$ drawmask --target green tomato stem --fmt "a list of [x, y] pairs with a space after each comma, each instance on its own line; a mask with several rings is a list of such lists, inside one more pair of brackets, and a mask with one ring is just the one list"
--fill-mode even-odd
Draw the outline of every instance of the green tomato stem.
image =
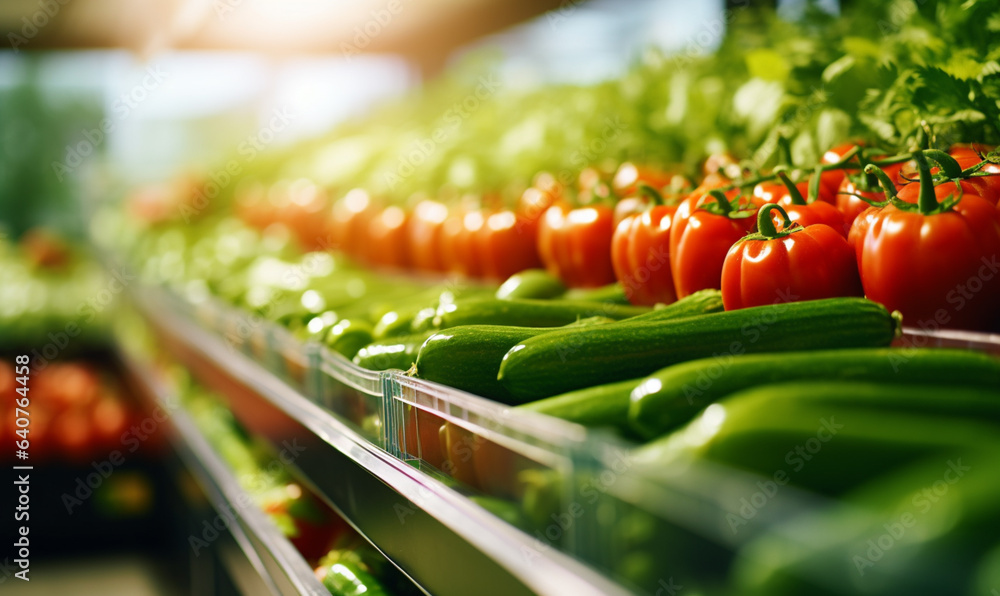
[[929, 165], [923, 151], [916, 151], [912, 154], [919, 173], [920, 195], [919, 193], [918, 207], [920, 212], [926, 215], [937, 209], [938, 204], [934, 188], [934, 182], [931, 174]]
[[879, 184], [882, 188], [887, 201], [891, 202], [896, 196], [896, 190], [895, 185], [884, 171], [876, 165], [870, 163], [863, 168], [866, 175], [875, 175]]
[[780, 169], [775, 171], [775, 172], [778, 177], [786, 187], [790, 196], [792, 204], [799, 205], [806, 205], [808, 204], [794, 183], [790, 179], [785, 171]]
[[931, 149], [923, 151], [925, 156], [938, 164], [946, 177], [950, 179], [960, 178], [963, 173], [962, 168], [954, 158], [941, 150]]
[[644, 182], [638, 184], [637, 189], [640, 196], [648, 198], [653, 205], [660, 206], [666, 204], [662, 195], [657, 189]]
[[714, 189], [707, 192], [715, 200], [722, 215], [727, 214], [732, 211], [732, 207], [729, 201], [723, 192], [717, 189]]
[[757, 224], [758, 232], [762, 239], [768, 240], [777, 238], [788, 234], [779, 234], [770, 215], [772, 211], [777, 210], [783, 218], [784, 228], [787, 232], [792, 224], [786, 212], [780, 205], [774, 204], [768, 204], [761, 208], [757, 215]]

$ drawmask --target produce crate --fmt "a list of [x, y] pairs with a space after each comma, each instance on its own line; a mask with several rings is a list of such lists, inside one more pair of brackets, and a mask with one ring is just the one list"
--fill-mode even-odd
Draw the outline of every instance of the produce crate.
[[312, 360], [310, 373], [317, 388], [318, 403], [345, 421], [351, 423], [360, 434], [380, 447], [388, 450], [388, 440], [384, 428], [384, 373], [375, 372], [358, 367], [341, 355], [315, 343], [311, 349], [315, 355]]

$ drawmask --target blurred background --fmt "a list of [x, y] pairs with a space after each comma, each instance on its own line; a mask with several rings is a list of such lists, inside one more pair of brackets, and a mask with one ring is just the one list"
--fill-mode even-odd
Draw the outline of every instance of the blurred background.
[[[448, 212], [513, 215], [526, 191], [552, 180], [585, 190], [588, 175], [609, 180], [630, 165], [634, 175], [613, 190], [633, 194], [646, 164], [667, 190], [674, 173], [695, 180], [737, 164], [751, 173], [780, 164], [806, 169], [829, 157], [828, 150], [856, 138], [881, 145], [887, 154], [970, 141], [995, 146], [1000, 139], [1000, 13], [996, 0], [502, 0], [6, 0], [0, 4], [0, 381], [4, 478], [11, 470], [17, 425], [21, 356], [31, 363], [32, 444], [31, 582], [17, 581], [14, 551], [0, 548], [0, 590], [4, 594], [216, 594], [276, 592], [241, 580], [228, 559], [240, 543], [199, 558], [196, 539], [217, 516], [220, 498], [196, 478], [202, 456], [225, 459], [237, 482], [320, 576], [339, 566], [353, 577], [377, 577], [391, 594], [423, 593], [290, 470], [269, 470], [278, 455], [227, 410], [220, 385], [205, 387], [171, 358], [128, 303], [138, 284], [162, 285], [197, 306], [212, 296], [288, 327], [298, 340], [320, 337], [309, 327], [335, 298], [392, 297], [427, 290], [412, 279], [384, 279], [356, 264], [397, 273], [409, 265], [436, 280], [453, 273], [498, 282], [539, 260], [477, 271], [416, 263], [406, 239], [393, 255], [380, 255], [365, 245], [388, 246], [367, 236], [335, 238], [342, 254], [308, 263], [302, 254], [330, 249], [325, 226], [344, 212], [444, 222]], [[177, 396], [208, 444], [192, 456], [171, 452], [166, 439], [192, 430], [157, 431], [164, 395]], [[614, 570], [624, 581], [655, 588], [655, 566], [640, 557]], [[309, 284], [282, 283], [284, 274], [305, 262]], [[0, 514], [6, 519], [18, 499], [5, 480]], [[16, 541], [16, 526], [3, 522], [3, 543]], [[382, 424], [366, 412], [357, 426]], [[137, 368], [132, 354], [143, 354], [149, 362]], [[111, 458], [125, 448], [124, 464]]]

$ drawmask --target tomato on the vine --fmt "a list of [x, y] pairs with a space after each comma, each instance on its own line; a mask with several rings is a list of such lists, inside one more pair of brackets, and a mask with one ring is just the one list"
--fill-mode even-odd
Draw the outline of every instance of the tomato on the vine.
[[860, 261], [862, 282], [867, 296], [893, 310], [901, 310], [906, 324], [922, 327], [947, 327], [969, 329], [995, 329], [1000, 321], [1000, 232], [1000, 213], [991, 202], [972, 189], [953, 182], [934, 185], [924, 152], [916, 152], [914, 156], [921, 182], [914, 192], [905, 187], [899, 194], [918, 192], [917, 203], [911, 206], [902, 202], [888, 205], [875, 215], [864, 237]]
[[693, 194], [681, 202], [671, 221], [670, 248], [671, 271], [678, 300], [699, 290], [721, 288], [721, 272], [727, 254], [732, 245], [752, 230], [757, 209], [757, 205], [741, 203], [738, 197], [738, 190], [733, 189], [726, 196], [720, 190], [712, 190], [706, 195]]
[[446, 271], [446, 263], [442, 248], [442, 232], [444, 223], [448, 216], [448, 208], [443, 203], [429, 199], [421, 199], [415, 205], [408, 229], [410, 258], [412, 264], [418, 269], [426, 271]]
[[539, 224], [537, 238], [538, 253], [547, 270], [559, 278], [570, 287], [598, 287], [615, 281], [610, 248], [614, 229], [612, 208], [603, 204], [597, 204], [573, 208], [565, 203], [557, 203], [548, 208]]
[[481, 257], [482, 273], [486, 278], [501, 281], [520, 271], [541, 267], [542, 263], [538, 250], [538, 240], [539, 220], [529, 218], [509, 209], [504, 209], [489, 214], [485, 219], [478, 235], [478, 253]]
[[657, 303], [670, 303], [676, 300], [673, 278], [670, 269], [670, 231], [672, 218], [677, 209], [677, 205], [666, 205], [662, 196], [650, 187], [645, 190], [654, 202], [645, 211], [627, 216], [616, 226], [611, 247], [613, 268], [617, 279], [621, 283], [630, 302], [639, 305], [653, 305]]
[[[728, 310], [786, 302], [848, 296], [862, 296], [862, 288], [853, 251], [840, 232], [824, 224], [814, 224], [803, 227], [794, 225], [780, 205], [770, 204], [761, 208], [757, 216], [758, 232], [745, 237], [732, 246], [728, 253], [722, 270], [721, 288], [724, 307]], [[771, 219], [776, 216], [783, 222], [782, 230], [778, 230]]]
[[398, 268], [406, 268], [409, 264], [408, 229], [409, 216], [405, 210], [397, 206], [388, 206], [369, 221], [368, 230], [368, 235], [371, 245], [368, 255], [369, 261], [377, 265]]

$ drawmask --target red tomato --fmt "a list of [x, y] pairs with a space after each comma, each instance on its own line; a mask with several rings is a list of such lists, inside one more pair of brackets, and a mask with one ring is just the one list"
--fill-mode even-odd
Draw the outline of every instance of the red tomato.
[[677, 300], [670, 268], [670, 232], [672, 217], [677, 210], [676, 206], [657, 205], [641, 213], [628, 216], [617, 225], [612, 242], [612, 261], [616, 277], [623, 287], [630, 302], [639, 305], [652, 305], [659, 302], [668, 304]]
[[547, 270], [561, 279], [568, 287], [598, 287], [616, 281], [611, 260], [611, 242], [614, 230], [613, 223], [613, 209], [604, 205], [593, 205], [571, 209], [567, 204], [555, 204], [545, 211], [545, 215], [539, 223], [538, 234], [538, 253]]
[[[752, 199], [755, 203], [761, 206], [772, 203], [777, 203], [783, 198], [788, 196], [788, 188], [779, 180], [775, 181], [763, 182], [756, 185], [753, 190]], [[804, 197], [808, 195], [808, 180], [797, 183], [796, 187]]]
[[672, 173], [654, 167], [640, 166], [630, 162], [624, 162], [617, 170], [612, 181], [612, 188], [618, 196], [628, 196], [637, 192], [639, 184], [644, 183], [654, 188], [659, 189], [670, 185], [674, 177]]
[[959, 187], [950, 182], [931, 188], [929, 168], [918, 158], [923, 189], [916, 210], [904, 210], [891, 205], [883, 208], [873, 220], [864, 237], [861, 258], [861, 274], [866, 295], [890, 309], [902, 311], [906, 325], [927, 328], [996, 329], [1000, 320], [1000, 240], [1000, 213], [990, 201], [968, 188], [953, 209], [941, 212], [936, 200], [959, 193]]
[[448, 208], [442, 203], [428, 199], [423, 199], [417, 203], [410, 221], [409, 232], [409, 246], [411, 263], [418, 269], [426, 271], [447, 271], [447, 265], [442, 248], [442, 232], [444, 223], [448, 216]]
[[[845, 225], [843, 216], [839, 210], [831, 204], [821, 200], [817, 200], [807, 203], [801, 189], [802, 183], [794, 186], [784, 173], [779, 175], [783, 183], [784, 193], [779, 195], [775, 201], [783, 207], [788, 219], [793, 223], [797, 223], [804, 227], [810, 225], [821, 224], [829, 226], [846, 238], [849, 228]], [[775, 219], [775, 224], [780, 224], [783, 220]], [[776, 218], [777, 214], [772, 214], [772, 218]]]
[[785, 231], [792, 225], [780, 205], [766, 205], [758, 212], [758, 233], [748, 237], [732, 246], [727, 255], [722, 271], [722, 295], [724, 306], [728, 310], [779, 303], [846, 296], [862, 296], [862, 289], [855, 257], [849, 244], [840, 233], [827, 225], [817, 224], [786, 231], [779, 232], [770, 220], [776, 215], [783, 221]]
[[405, 210], [397, 206], [390, 206], [385, 208], [368, 222], [368, 237], [371, 243], [371, 250], [367, 251], [371, 263], [383, 266], [397, 268], [406, 268], [409, 264], [408, 228], [409, 216]]
[[367, 256], [367, 250], [370, 245], [368, 241], [368, 221], [379, 212], [378, 208], [367, 192], [361, 189], [353, 189], [333, 205], [331, 217], [328, 221], [329, 229], [328, 237], [333, 239], [333, 245], [338, 247], [346, 253], [360, 260], [365, 261]]
[[881, 210], [881, 207], [870, 206], [858, 216], [855, 219], [850, 228], [847, 239], [850, 245], [854, 248], [858, 265], [860, 267], [864, 239], [868, 230]]
[[[987, 163], [977, 172], [987, 174], [970, 178], [966, 181], [974, 188], [981, 197], [996, 204], [1000, 204], [1000, 164]], [[983, 161], [982, 156], [992, 151], [993, 147], [981, 146], [956, 145], [951, 148], [949, 153], [958, 163], [964, 169], [972, 167]]]
[[[731, 246], [753, 229], [756, 220], [751, 215], [756, 213], [757, 206], [751, 206], [734, 211], [729, 203], [725, 208], [709, 195], [693, 194], [680, 204], [672, 220], [670, 238], [670, 250], [671, 268], [677, 299], [703, 289], [721, 289], [721, 273], [726, 256]], [[734, 197], [738, 191], [734, 190], [727, 194]]]
[[522, 270], [541, 267], [542, 263], [538, 251], [538, 236], [539, 222], [520, 215], [510, 210], [502, 210], [490, 214], [482, 225], [479, 235], [478, 253], [482, 259], [482, 272], [485, 278], [501, 281]]
[[329, 209], [329, 199], [323, 189], [306, 180], [299, 180], [290, 184], [287, 189], [288, 197], [288, 202], [280, 218], [282, 222], [289, 226], [299, 243], [307, 250], [320, 250], [329, 245], [330, 240], [327, 236], [328, 230], [328, 225], [323, 216]]
[[[822, 172], [820, 182], [820, 199], [831, 203], [835, 201], [839, 189], [848, 171], [849, 170], [831, 170]], [[856, 147], [860, 147], [860, 143], [845, 143], [829, 150], [824, 154], [821, 160], [822, 164], [831, 164], [839, 162], [847, 153]]]

